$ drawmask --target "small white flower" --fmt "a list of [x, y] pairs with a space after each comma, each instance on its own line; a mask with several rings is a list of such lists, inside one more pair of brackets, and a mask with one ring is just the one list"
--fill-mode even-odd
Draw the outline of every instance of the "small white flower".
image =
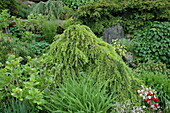
[[138, 95], [142, 97], [144, 95], [142, 94]]
[[148, 96], [148, 97], [150, 100], [152, 96]]
[[146, 106], [143, 106], [143, 108], [146, 108]]

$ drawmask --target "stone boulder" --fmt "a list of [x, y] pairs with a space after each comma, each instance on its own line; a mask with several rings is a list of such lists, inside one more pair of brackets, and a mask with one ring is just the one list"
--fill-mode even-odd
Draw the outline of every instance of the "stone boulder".
[[107, 43], [111, 43], [113, 39], [118, 39], [125, 38], [124, 34], [123, 27], [119, 25], [113, 25], [113, 26], [109, 28], [105, 28], [103, 34], [104, 39]]

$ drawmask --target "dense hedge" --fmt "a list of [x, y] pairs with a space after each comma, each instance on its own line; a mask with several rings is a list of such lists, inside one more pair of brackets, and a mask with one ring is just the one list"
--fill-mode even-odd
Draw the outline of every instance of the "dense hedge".
[[17, 0], [0, 0], [0, 12], [5, 9], [9, 9], [9, 12], [12, 14], [10, 15], [14, 15], [18, 13], [18, 5], [19, 1]]
[[169, 17], [170, 11], [170, 2], [168, 2], [168, 0], [161, 1], [163, 0], [140, 0], [136, 1], [135, 0], [131, 1], [124, 1], [120, 2], [108, 1], [101, 1], [90, 3], [87, 4], [79, 8], [78, 12], [77, 13], [77, 18], [82, 21], [82, 23], [90, 27], [94, 33], [95, 32], [97, 34], [101, 34], [101, 33], [105, 27], [109, 27], [114, 24], [120, 23], [123, 27], [124, 26], [126, 33], [130, 33], [144, 25], [146, 21], [151, 21], [155, 20], [164, 21], [169, 21], [170, 19], [170, 15]]

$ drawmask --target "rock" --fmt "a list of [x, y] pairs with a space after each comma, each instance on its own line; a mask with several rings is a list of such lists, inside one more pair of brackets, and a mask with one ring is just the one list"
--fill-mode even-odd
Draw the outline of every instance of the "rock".
[[119, 39], [124, 38], [124, 34], [123, 27], [119, 25], [113, 25], [113, 26], [109, 28], [105, 28], [103, 34], [104, 39], [107, 43], [111, 43], [112, 41], [112, 39]]

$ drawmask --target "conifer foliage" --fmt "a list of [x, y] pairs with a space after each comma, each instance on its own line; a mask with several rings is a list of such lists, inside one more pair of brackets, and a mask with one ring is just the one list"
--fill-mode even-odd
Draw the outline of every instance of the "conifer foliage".
[[40, 2], [34, 7], [32, 12], [30, 12], [36, 15], [41, 14], [47, 16], [50, 20], [50, 18], [54, 17], [58, 19], [62, 11], [63, 3], [59, 0], [53, 1], [55, 0], [49, 0], [46, 2], [41, 2], [43, 1]]
[[84, 25], [72, 25], [64, 31], [64, 33], [55, 37], [55, 41], [51, 44], [50, 49], [48, 54], [53, 57], [53, 62], [56, 63], [61, 66], [60, 75], [61, 76], [65, 77], [72, 76], [79, 76], [79, 72], [84, 72], [88, 75], [90, 75], [95, 79], [99, 80], [101, 82], [108, 80], [110, 80], [109, 84], [108, 89], [115, 93], [119, 98], [130, 98], [129, 96], [134, 94], [131, 93], [132, 89], [132, 85], [131, 81], [133, 78], [131, 74], [131, 70], [125, 64], [119, 55], [116, 53], [114, 48], [110, 45], [95, 36], [93, 32], [90, 29], [90, 28]]

